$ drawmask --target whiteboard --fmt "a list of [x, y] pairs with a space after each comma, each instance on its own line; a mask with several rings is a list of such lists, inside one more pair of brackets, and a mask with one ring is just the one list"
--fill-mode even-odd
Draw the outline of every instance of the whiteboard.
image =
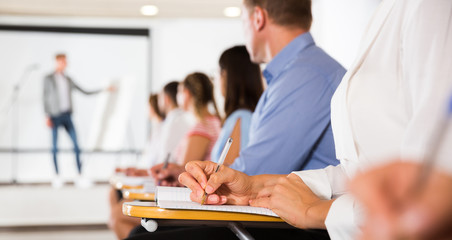
[[[78, 84], [85, 89], [94, 90], [107, 87], [111, 82], [120, 81], [121, 85], [117, 105], [111, 106], [115, 110], [108, 122], [102, 121], [101, 116], [107, 114], [109, 93], [102, 93], [97, 95], [87, 96], [77, 92], [73, 93], [74, 114], [73, 119], [77, 132], [79, 143], [82, 149], [119, 150], [123, 148], [130, 148], [141, 149], [146, 140], [147, 118], [147, 108], [149, 56], [149, 38], [142, 36], [127, 36], [88, 34], [0, 31], [0, 86], [0, 144], [0, 148], [11, 148], [13, 144], [11, 138], [16, 135], [19, 149], [51, 149], [51, 131], [45, 124], [45, 117], [42, 101], [43, 78], [54, 70], [54, 54], [61, 52], [67, 53], [68, 63], [67, 74]], [[30, 66], [35, 66], [22, 86], [16, 103], [11, 112], [7, 113], [4, 108], [9, 108], [10, 99], [14, 86]], [[61, 129], [59, 133], [59, 146], [63, 149], [72, 149], [72, 144], [66, 133]], [[106, 141], [114, 139], [124, 139], [125, 130], [131, 132], [132, 139], [128, 142], [123, 140], [121, 144]], [[14, 131], [12, 123], [17, 123], [18, 128]], [[103, 143], [99, 142], [99, 135], [103, 135]], [[134, 142], [134, 146], [130, 146], [130, 142]], [[103, 126], [107, 123], [111, 126]]]

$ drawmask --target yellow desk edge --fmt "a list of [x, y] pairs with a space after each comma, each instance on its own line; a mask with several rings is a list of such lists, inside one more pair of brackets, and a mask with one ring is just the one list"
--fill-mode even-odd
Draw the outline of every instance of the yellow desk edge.
[[125, 199], [130, 200], [136, 200], [151, 201], [155, 201], [155, 193], [133, 192], [135, 191], [126, 190], [123, 190], [123, 195]]
[[166, 219], [189, 220], [199, 220], [222, 221], [242, 221], [265, 222], [284, 222], [281, 218], [261, 215], [242, 213], [221, 212], [217, 211], [188, 210], [183, 210], [165, 209], [157, 207], [149, 206], [135, 206], [124, 203], [123, 206], [123, 214], [129, 216], [134, 217], [156, 219]]

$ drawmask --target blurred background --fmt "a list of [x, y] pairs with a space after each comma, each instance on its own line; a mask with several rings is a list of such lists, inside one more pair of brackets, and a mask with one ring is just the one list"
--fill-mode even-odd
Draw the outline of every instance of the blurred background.
[[[136, 161], [140, 155], [150, 131], [147, 102], [149, 93], [157, 93], [168, 81], [181, 80], [192, 71], [202, 71], [213, 76], [217, 71], [218, 59], [223, 50], [238, 44], [244, 44], [244, 40], [240, 17], [241, 0], [0, 0], [0, 239], [41, 239], [81, 239], [114, 239], [114, 235], [107, 230], [108, 212], [107, 196], [109, 187], [108, 181], [117, 166], [125, 166]], [[84, 172], [97, 183], [91, 189], [79, 189], [69, 186], [56, 190], [49, 186], [54, 174], [51, 151], [51, 133], [46, 125], [42, 101], [43, 78], [55, 69], [54, 55], [61, 52], [66, 53], [68, 64], [66, 72], [78, 84], [89, 91], [104, 88], [112, 84], [117, 86], [117, 91], [93, 96], [84, 96], [75, 92], [73, 121], [76, 126], [84, 164]], [[348, 68], [356, 55], [363, 32], [380, 0], [313, 0], [314, 23], [311, 31], [318, 45]], [[59, 145], [60, 149], [60, 170], [62, 177], [69, 181], [77, 175], [70, 138], [60, 129]]]

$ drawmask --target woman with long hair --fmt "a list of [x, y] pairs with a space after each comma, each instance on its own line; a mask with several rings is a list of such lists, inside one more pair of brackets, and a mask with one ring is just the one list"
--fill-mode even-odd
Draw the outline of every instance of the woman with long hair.
[[261, 72], [259, 65], [251, 62], [249, 54], [245, 46], [235, 46], [224, 51], [219, 60], [220, 71], [219, 86], [221, 93], [225, 99], [224, 110], [226, 116], [222, 128], [220, 135], [212, 151], [211, 159], [215, 162], [219, 160], [223, 147], [229, 137], [234, 139], [225, 161], [226, 166], [232, 164], [239, 155], [241, 149], [245, 148], [248, 144], [251, 119], [253, 113], [256, 107], [260, 97], [264, 89]]

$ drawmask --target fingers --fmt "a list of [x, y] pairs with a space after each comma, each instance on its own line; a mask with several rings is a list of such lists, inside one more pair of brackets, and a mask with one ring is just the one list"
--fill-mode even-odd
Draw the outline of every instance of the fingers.
[[213, 169], [216, 164], [212, 162], [208, 161], [193, 161], [186, 164], [185, 169], [189, 174], [193, 176], [194, 180], [195, 178], [204, 190], [207, 184], [207, 175], [211, 173], [213, 173]]
[[157, 176], [160, 171], [163, 167], [164, 164], [162, 164], [164, 163], [153, 166], [150, 170], [152, 178], [153, 177], [157, 179]]
[[256, 197], [256, 199], [262, 198], [269, 197], [271, 196], [274, 189], [274, 186], [272, 186], [264, 188], [260, 191], [259, 192]]
[[185, 172], [180, 175], [179, 176], [179, 182], [185, 186], [192, 190], [192, 194], [190, 196], [192, 201], [199, 202], [201, 202], [202, 198], [203, 193], [204, 195], [204, 191], [203, 189], [199, 183], [190, 173], [186, 172]]
[[265, 208], [272, 209], [271, 202], [271, 198], [269, 197], [264, 197], [260, 198], [257, 198], [253, 200], [250, 200], [250, 206], [257, 207], [261, 207]]
[[247, 182], [245, 181], [240, 181], [239, 177], [243, 176], [238, 174], [237, 175], [237, 171], [223, 165], [222, 165], [219, 170], [218, 172], [212, 174], [209, 179], [206, 186], [205, 190], [207, 194], [211, 194], [215, 192], [221, 185], [229, 183], [233, 183], [234, 181], [243, 182]]

